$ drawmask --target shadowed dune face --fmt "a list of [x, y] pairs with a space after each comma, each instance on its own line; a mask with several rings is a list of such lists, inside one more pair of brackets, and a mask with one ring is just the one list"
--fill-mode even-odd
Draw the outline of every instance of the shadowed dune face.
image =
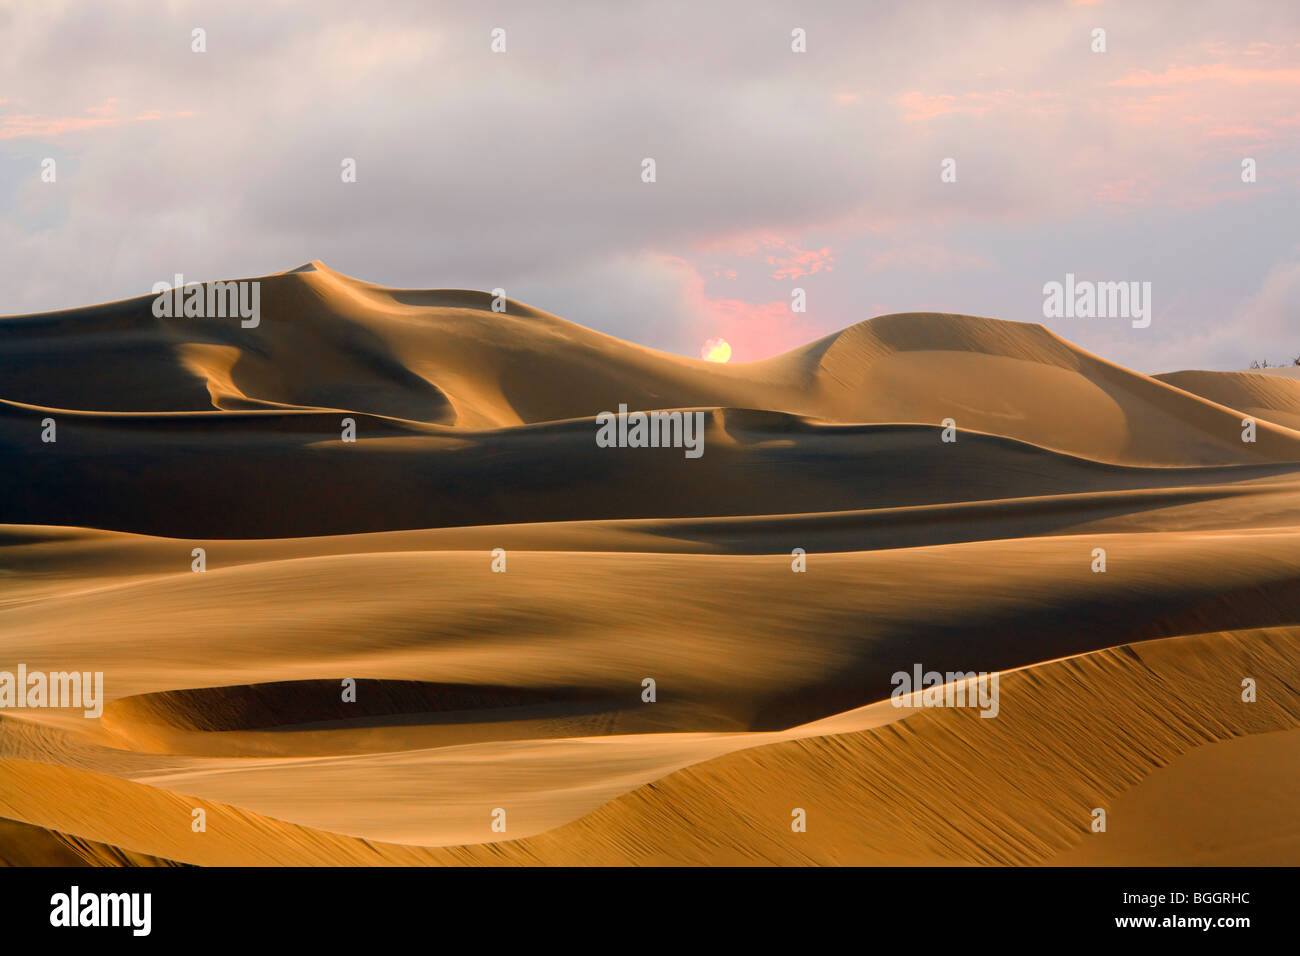
[[485, 685], [346, 678], [342, 680], [285, 681], [251, 685], [173, 690], [122, 698], [108, 704], [104, 717], [105, 726], [118, 730], [137, 722], [190, 731], [212, 732], [307, 728], [323, 724], [331, 726], [396, 723], [406, 721], [458, 723], [506, 721], [539, 714], [581, 713], [584, 708], [618, 703], [598, 691], [570, 688], [545, 689]]
[[[1084, 352], [1038, 326], [932, 313], [881, 316], [763, 362], [720, 365], [653, 352], [476, 291], [384, 289], [313, 264], [262, 279], [260, 322], [154, 317], [150, 298], [0, 321], [0, 668], [103, 673], [103, 715], [87, 719], [77, 707], [0, 709], [0, 861], [103, 864], [538, 863], [1108, 863], [1162, 858], [1145, 834], [1174, 801], [1188, 861], [1298, 862], [1286, 810], [1239, 799], [1228, 776], [1250, 776], [1271, 793], [1293, 779], [1279, 760], [1300, 725], [1295, 645], [1300, 625], [1300, 400], [1287, 376], [1194, 372], [1145, 377]], [[599, 447], [597, 415], [620, 407], [700, 413], [704, 451]], [[999, 713], [892, 706], [898, 674], [1002, 673]], [[1203, 836], [1214, 820], [1193, 780], [1214, 778], [1204, 792], [1252, 809], [1230, 846]], [[1095, 807], [1131, 815], [1107, 840], [1088, 841]], [[196, 805], [220, 825], [189, 831]], [[791, 830], [792, 808], [808, 811], [808, 831]]]
[[[10, 451], [24, 450], [23, 469], [0, 473], [7, 522], [83, 526], [178, 537], [283, 537], [487, 524], [613, 519], [797, 514], [1237, 482], [1294, 474], [1300, 466], [1290, 463], [1168, 470], [1109, 465], [1063, 455], [1003, 437], [969, 434], [947, 445], [938, 426], [826, 426], [779, 413], [715, 410], [705, 414], [704, 455], [691, 461], [677, 448], [638, 448], [621, 455], [596, 446], [594, 419], [488, 432], [432, 432], [409, 423], [353, 415], [360, 436], [354, 444], [340, 441], [340, 413], [264, 411], [180, 416], [56, 414], [60, 440], [42, 448], [39, 437], [49, 410], [0, 404], [0, 439]], [[178, 499], [202, 500], [205, 508], [180, 507]]]
[[508, 709], [549, 704], [571, 704], [600, 698], [599, 694], [569, 688], [548, 692], [533, 689], [408, 681], [361, 680], [355, 683], [355, 701], [345, 701], [342, 693], [337, 693], [343, 681], [278, 682], [267, 684], [181, 690], [124, 699], [114, 702], [113, 712], [119, 716], [137, 715], [142, 719], [191, 729], [213, 731], [270, 728], [344, 719], [369, 719], [396, 716], [422, 716], [443, 715], [453, 718], [470, 715], [477, 719], [491, 719], [492, 715]]

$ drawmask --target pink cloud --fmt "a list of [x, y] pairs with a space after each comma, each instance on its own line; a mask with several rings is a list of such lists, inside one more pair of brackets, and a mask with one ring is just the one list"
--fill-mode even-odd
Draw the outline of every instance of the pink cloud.
[[772, 279], [794, 279], [804, 275], [833, 271], [834, 258], [830, 246], [825, 246], [818, 250], [802, 250], [792, 244], [784, 244], [783, 249], [784, 254], [770, 254], [765, 257], [766, 263], [776, 268], [770, 274]]
[[[85, 108], [83, 115], [61, 116], [42, 116], [30, 113], [10, 113], [0, 117], [0, 139], [31, 137], [51, 138], [69, 133], [114, 126], [132, 122], [143, 122], [165, 118], [164, 114], [156, 110], [146, 110], [131, 116], [119, 111], [117, 98], [108, 98], [102, 105]], [[174, 116], [190, 115], [192, 111], [187, 111]], [[0, 104], [6, 104], [8, 100], [0, 100]]]
[[[776, 279], [793, 279], [806, 275], [834, 271], [834, 251], [829, 245], [814, 250], [801, 248], [795, 242], [776, 235], [751, 233], [724, 237], [706, 241], [698, 245], [703, 250], [714, 252], [721, 250], [731, 255], [746, 258], [761, 256], [764, 262], [771, 267], [770, 277]], [[736, 278], [734, 270], [729, 278]], [[718, 270], [722, 266], [711, 266]]]
[[[1232, 169], [1228, 161], [1259, 152], [1276, 154], [1296, 149], [1296, 128], [1300, 126], [1300, 69], [1286, 62], [1283, 47], [1260, 42], [1241, 49], [1221, 44], [1207, 45], [1206, 52], [1217, 61], [1198, 65], [1171, 65], [1159, 72], [1135, 71], [1108, 82], [1088, 104], [1101, 117], [1140, 130], [1142, 135], [1184, 155], [1210, 161], [1220, 169]], [[1201, 187], [1183, 185], [1174, 191], [1172, 178], [1163, 183], [1150, 179], [1140, 186], [1115, 167], [1110, 176], [1102, 176], [1093, 198], [1104, 202], [1123, 203], [1161, 202], [1182, 207], [1238, 197], [1239, 191], [1208, 181]], [[1274, 182], [1295, 181], [1294, 170], [1274, 165]], [[1267, 65], [1260, 63], [1261, 56], [1270, 58]]]
[[913, 91], [902, 94], [900, 101], [906, 111], [904, 119], [910, 122], [924, 121], [953, 112], [956, 97], [948, 94], [928, 95], [918, 91]]
[[39, 137], [48, 138], [71, 132], [117, 124], [118, 120], [101, 117], [60, 117], [56, 118], [40, 117], [33, 114], [11, 114], [0, 119], [0, 139], [27, 137]]

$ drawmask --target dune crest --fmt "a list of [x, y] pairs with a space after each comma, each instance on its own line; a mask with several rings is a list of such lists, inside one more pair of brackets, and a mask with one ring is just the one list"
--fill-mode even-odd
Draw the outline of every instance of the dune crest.
[[0, 398], [49, 409], [122, 412], [293, 408], [335, 410], [478, 431], [591, 417], [622, 402], [634, 409], [721, 407], [769, 410], [834, 424], [938, 424], [951, 417], [960, 428], [1008, 437], [1078, 457], [1129, 465], [1206, 465], [1300, 460], [1300, 433], [1279, 423], [1263, 422], [1257, 443], [1242, 444], [1235, 409], [1101, 360], [1037, 325], [960, 315], [916, 313], [879, 316], [769, 360], [721, 365], [654, 351], [587, 329], [511, 299], [497, 313], [491, 293], [457, 290], [400, 290], [367, 283], [313, 263], [261, 278], [262, 319], [256, 328], [242, 328], [238, 321], [154, 317], [149, 296], [64, 312], [3, 318], [5, 389]]

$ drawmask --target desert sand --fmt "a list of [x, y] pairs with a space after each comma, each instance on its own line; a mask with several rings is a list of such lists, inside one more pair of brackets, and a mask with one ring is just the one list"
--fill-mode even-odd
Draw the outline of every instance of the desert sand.
[[[718, 364], [671, 356], [600, 334], [517, 302], [496, 313], [486, 292], [385, 289], [313, 264], [261, 278], [261, 321], [155, 317], [150, 296], [76, 310], [0, 318], [0, 670], [103, 672], [105, 702], [97, 718], [71, 707], [0, 709], [0, 861], [15, 864], [171, 865], [858, 864], [931, 865], [1300, 864], [1300, 404], [1300, 378], [1261, 372], [1136, 373], [1084, 351], [1038, 325], [930, 312], [880, 316], [764, 362]], [[596, 416], [618, 408], [702, 412], [705, 453], [691, 460], [678, 448], [598, 448]], [[925, 670], [1000, 673], [1000, 711], [990, 720], [971, 707], [894, 707], [892, 674]]]

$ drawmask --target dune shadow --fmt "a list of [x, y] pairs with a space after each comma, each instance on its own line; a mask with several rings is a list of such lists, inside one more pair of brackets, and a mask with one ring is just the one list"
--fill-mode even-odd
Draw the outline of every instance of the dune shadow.
[[535, 716], [583, 714], [603, 710], [612, 703], [609, 693], [586, 688], [527, 688], [510, 686], [359, 678], [346, 693], [343, 679], [303, 680], [172, 690], [123, 698], [106, 704], [104, 717], [113, 724], [143, 723], [177, 730], [211, 732], [270, 730], [315, 730], [344, 725], [351, 727], [508, 721]]

